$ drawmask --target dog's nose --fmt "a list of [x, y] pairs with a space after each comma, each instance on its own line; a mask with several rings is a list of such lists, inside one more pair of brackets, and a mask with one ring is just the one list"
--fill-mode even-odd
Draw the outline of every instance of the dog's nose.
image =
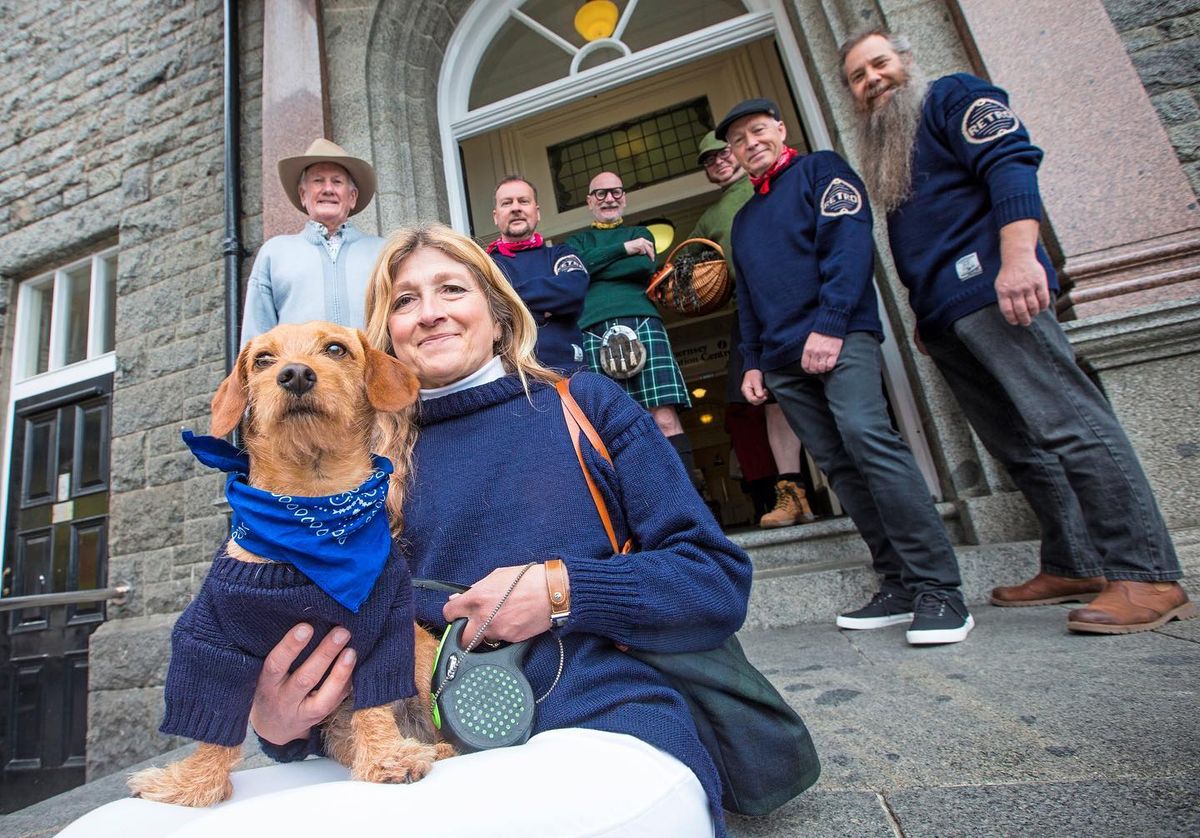
[[315, 386], [317, 379], [315, 372], [307, 365], [296, 363], [285, 366], [277, 375], [277, 383], [286, 390], [297, 396], [305, 394]]

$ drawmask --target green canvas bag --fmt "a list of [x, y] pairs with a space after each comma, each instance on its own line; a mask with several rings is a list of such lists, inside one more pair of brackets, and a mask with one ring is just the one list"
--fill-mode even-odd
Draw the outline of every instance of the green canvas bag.
[[[722, 805], [728, 811], [744, 815], [765, 816], [813, 785], [820, 776], [820, 761], [805, 723], [764, 676], [748, 661], [736, 636], [730, 636], [718, 647], [708, 651], [665, 653], [627, 649], [627, 653], [656, 667], [686, 700], [700, 738], [715, 764], [722, 783]], [[556, 385], [579, 464], [615, 553], [628, 553], [633, 545], [628, 541], [620, 548], [612, 521], [600, 492], [586, 466], [579, 440], [581, 432], [609, 463], [613, 462], [602, 440], [569, 391], [566, 378]]]

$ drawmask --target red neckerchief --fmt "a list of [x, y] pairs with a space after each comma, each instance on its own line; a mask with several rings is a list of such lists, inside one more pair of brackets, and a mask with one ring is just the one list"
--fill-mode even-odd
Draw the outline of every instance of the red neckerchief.
[[798, 154], [794, 149], [784, 146], [777, 159], [765, 173], [760, 176], [749, 175], [750, 180], [757, 193], [765, 195], [770, 191], [770, 180], [789, 164]]
[[508, 242], [498, 239], [488, 244], [486, 249], [489, 254], [498, 249], [503, 256], [512, 257], [518, 252], [526, 250], [535, 249], [543, 246], [544, 240], [541, 234], [535, 233], [529, 238], [515, 242]]

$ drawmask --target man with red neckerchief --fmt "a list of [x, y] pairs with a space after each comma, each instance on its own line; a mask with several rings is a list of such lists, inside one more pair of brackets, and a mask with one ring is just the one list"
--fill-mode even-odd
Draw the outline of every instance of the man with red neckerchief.
[[538, 326], [538, 338], [534, 354], [543, 365], [568, 374], [584, 368], [583, 341], [577, 320], [589, 285], [589, 276], [576, 250], [564, 245], [546, 245], [536, 228], [540, 220], [536, 189], [522, 177], [513, 175], [504, 178], [497, 187], [494, 200], [493, 220], [502, 235], [486, 247], [488, 252], [532, 314]]
[[861, 180], [839, 155], [827, 150], [800, 156], [785, 144], [786, 130], [775, 102], [754, 98], [735, 105], [716, 128], [716, 137], [727, 141], [756, 190], [734, 219], [731, 238], [739, 288], [739, 312], [744, 360], [743, 393], [752, 404], [764, 403], [769, 387], [791, 425], [823, 471], [869, 547], [882, 588], [865, 607], [837, 616], [837, 626], [850, 629], [874, 629], [908, 622], [907, 641], [915, 645], [960, 642], [975, 624], [964, 603], [956, 557], [911, 452], [891, 423], [881, 385], [881, 327], [873, 282], [873, 240], [871, 212]]

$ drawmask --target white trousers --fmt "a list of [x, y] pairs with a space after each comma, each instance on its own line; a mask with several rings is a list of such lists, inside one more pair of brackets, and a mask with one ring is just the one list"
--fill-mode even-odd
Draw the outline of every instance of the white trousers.
[[640, 838], [711, 838], [714, 832], [705, 793], [693, 772], [672, 756], [631, 736], [583, 729], [565, 729], [541, 733], [522, 746], [485, 751], [437, 762], [427, 777], [412, 785], [388, 785], [349, 781], [347, 769], [329, 759], [313, 759], [233, 773], [233, 796], [215, 807], [198, 809], [127, 798], [102, 806], [69, 825], [58, 838], [179, 838], [287, 835], [437, 836], [471, 838]]

